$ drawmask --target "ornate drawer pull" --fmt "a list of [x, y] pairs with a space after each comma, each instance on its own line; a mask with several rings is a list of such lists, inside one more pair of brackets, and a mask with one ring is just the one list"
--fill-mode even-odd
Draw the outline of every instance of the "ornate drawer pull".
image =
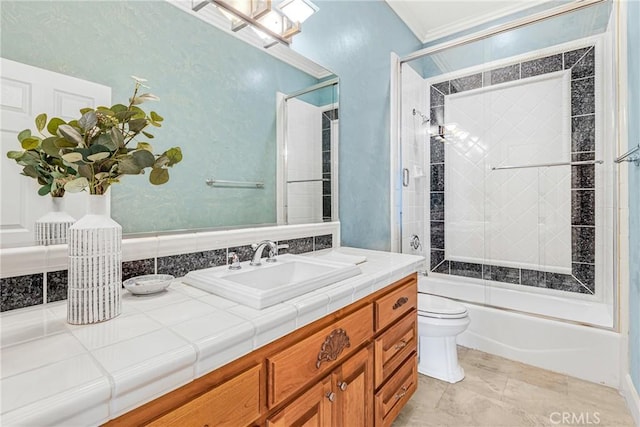
[[397, 344], [395, 346], [395, 350], [399, 350], [407, 346], [407, 341], [403, 340], [402, 340]]
[[327, 399], [331, 402], [334, 402], [336, 398], [336, 394], [333, 392], [327, 392], [326, 395]]
[[409, 301], [410, 300], [406, 297], [400, 297], [393, 306], [393, 310], [395, 310], [399, 308], [403, 305]]
[[338, 382], [338, 388], [342, 391], [346, 391], [346, 390], [348, 387], [348, 383], [343, 381], [342, 382]]
[[403, 386], [401, 389], [401, 392], [395, 395], [395, 397], [397, 400], [400, 399], [406, 395], [408, 388], [407, 386]]
[[317, 357], [316, 368], [319, 369], [322, 363], [336, 360], [344, 349], [350, 347], [350, 340], [346, 332], [342, 329], [336, 329], [329, 334], [322, 345]]

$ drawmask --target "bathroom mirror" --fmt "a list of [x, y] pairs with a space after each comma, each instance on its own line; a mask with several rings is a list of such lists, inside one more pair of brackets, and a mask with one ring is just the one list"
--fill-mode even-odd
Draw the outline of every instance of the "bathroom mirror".
[[[146, 175], [128, 176], [111, 187], [111, 216], [122, 225], [125, 236], [186, 230], [221, 229], [286, 223], [278, 214], [278, 188], [285, 189], [286, 185], [278, 182], [277, 111], [277, 94], [292, 94], [336, 77], [333, 73], [303, 57], [290, 48], [278, 45], [267, 50], [239, 38], [226, 30], [228, 22], [212, 4], [195, 13], [185, 2], [152, 1], [86, 2], [51, 1], [47, 2], [3, 1], [1, 7], [1, 56], [15, 61], [111, 87], [111, 104], [127, 102], [133, 87], [132, 74], [147, 79], [148, 91], [158, 96], [161, 101], [142, 105], [164, 116], [162, 127], [154, 130], [155, 139], [149, 141], [158, 153], [174, 145], [182, 148], [183, 160], [170, 170], [170, 182], [160, 186], [151, 186]], [[326, 210], [317, 220], [337, 219], [336, 208], [331, 206], [329, 215]], [[78, 48], [78, 40], [93, 40], [84, 48]], [[210, 22], [225, 23], [223, 31]], [[337, 176], [332, 176], [331, 186], [337, 186]], [[337, 84], [332, 102], [337, 104]], [[9, 163], [18, 175], [19, 167]], [[335, 196], [322, 199], [337, 202]], [[332, 131], [337, 141], [337, 125]], [[38, 189], [34, 181], [34, 195]], [[33, 111], [34, 116], [43, 111]]]

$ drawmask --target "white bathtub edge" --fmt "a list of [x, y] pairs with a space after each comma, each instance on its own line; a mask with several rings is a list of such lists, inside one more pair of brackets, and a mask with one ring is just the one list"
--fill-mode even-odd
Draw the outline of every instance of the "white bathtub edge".
[[621, 386], [622, 386], [622, 390], [621, 390], [631, 414], [634, 419], [637, 426], [640, 426], [640, 398], [637, 390], [636, 390], [629, 374], [624, 376]]
[[620, 334], [610, 331], [525, 315], [517, 313], [466, 303], [471, 321], [468, 329], [457, 337], [457, 344], [528, 364], [619, 389], [621, 384], [619, 367], [620, 359]]

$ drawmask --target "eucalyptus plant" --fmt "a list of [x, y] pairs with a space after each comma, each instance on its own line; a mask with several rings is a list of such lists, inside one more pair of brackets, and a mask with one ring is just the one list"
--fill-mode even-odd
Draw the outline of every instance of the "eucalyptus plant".
[[151, 140], [155, 136], [148, 131], [149, 126], [160, 127], [164, 119], [153, 110], [147, 115], [138, 105], [148, 101], [155, 101], [160, 99], [151, 93], [139, 93], [145, 80], [132, 76], [136, 83], [128, 105], [116, 104], [110, 107], [83, 108], [79, 119], [67, 122], [57, 116], [47, 120], [47, 114], [41, 114], [36, 117], [35, 124], [40, 136], [33, 135], [29, 129], [20, 132], [18, 138], [24, 151], [9, 151], [7, 156], [23, 166], [23, 174], [37, 179], [41, 186], [39, 194], [63, 195], [64, 191], [75, 192], [87, 190], [92, 194], [105, 194], [110, 185], [117, 182], [125, 175], [145, 174], [145, 169], [150, 168], [149, 181], [155, 185], [161, 185], [169, 180], [168, 168], [183, 160], [180, 147], [173, 147], [158, 155], [153, 154], [151, 143], [137, 140], [141, 136]]

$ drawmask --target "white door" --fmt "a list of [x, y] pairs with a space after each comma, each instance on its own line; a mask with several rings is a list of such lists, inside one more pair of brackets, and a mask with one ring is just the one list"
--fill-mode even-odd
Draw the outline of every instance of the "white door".
[[[27, 128], [36, 133], [34, 120], [37, 115], [44, 112], [49, 117], [59, 117], [67, 121], [79, 118], [81, 108], [103, 105], [111, 106], [111, 88], [106, 86], [5, 59], [0, 57], [0, 76], [1, 80], [0, 113], [0, 246], [4, 247], [32, 245], [34, 241], [34, 225], [36, 220], [51, 209], [50, 196], [39, 196], [37, 193], [39, 186], [35, 180], [20, 174], [22, 167], [6, 157], [7, 151], [22, 150], [16, 134]], [[84, 194], [67, 194], [64, 198], [64, 210], [77, 219], [85, 213]]]

